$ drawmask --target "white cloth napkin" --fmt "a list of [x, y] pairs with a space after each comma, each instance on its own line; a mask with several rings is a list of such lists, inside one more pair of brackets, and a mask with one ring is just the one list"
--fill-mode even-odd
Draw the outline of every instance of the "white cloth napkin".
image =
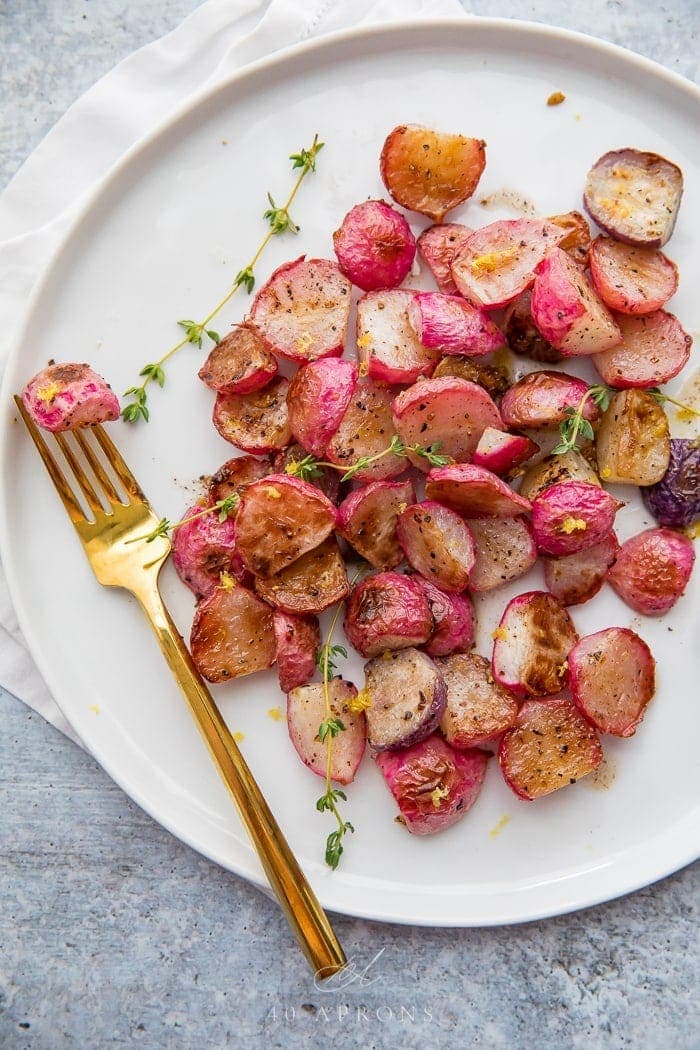
[[[21, 168], [0, 198], [0, 375], [32, 286], [55, 250], [66, 227], [88, 193], [128, 149], [194, 92], [220, 81], [245, 64], [284, 47], [315, 36], [360, 24], [465, 14], [458, 0], [208, 0], [167, 36], [139, 50], [118, 65], [72, 105]], [[54, 702], [33, 661], [19, 629], [0, 562], [0, 684], [79, 744], [79, 739]]]

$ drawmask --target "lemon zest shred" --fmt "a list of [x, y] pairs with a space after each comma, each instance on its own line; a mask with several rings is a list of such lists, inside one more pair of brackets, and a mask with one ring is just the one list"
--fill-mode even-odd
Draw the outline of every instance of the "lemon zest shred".
[[500, 627], [492, 632], [492, 638], [495, 640], [506, 640], [508, 636], [507, 631], [503, 628]]
[[567, 516], [559, 527], [559, 531], [569, 535], [577, 531], [585, 531], [587, 528], [587, 523], [582, 518], [575, 518], [572, 516]]
[[363, 335], [357, 339], [357, 345], [359, 349], [364, 349], [372, 345], [373, 339], [372, 334], [368, 332]]
[[559, 678], [563, 677], [566, 673], [568, 669], [568, 660], [564, 660], [557, 668], [557, 675]]
[[489, 838], [495, 839], [503, 830], [512, 819], [510, 814], [505, 813], [489, 832]]
[[273, 721], [277, 722], [281, 720], [283, 716], [282, 712], [279, 707], [274, 707], [267, 710], [268, 717], [270, 717]]
[[441, 801], [449, 796], [450, 792], [448, 788], [441, 784], [432, 791], [430, 796], [434, 808], [439, 808]]
[[92, 704], [94, 705], [90, 705], [89, 709], [97, 715], [100, 713], [100, 709], [98, 705], [96, 704]]
[[54, 382], [51, 382], [37, 391], [36, 394], [37, 399], [45, 403], [51, 402], [62, 389], [59, 385]]
[[372, 706], [372, 699], [367, 689], [363, 689], [355, 696], [350, 698], [347, 702], [347, 706], [349, 711], [354, 714], [358, 714]]
[[275, 499], [280, 499], [282, 495], [279, 490], [273, 486], [266, 486], [263, 490], [270, 498]]
[[604, 467], [600, 472], [600, 477], [605, 480], [612, 476], [612, 471], [609, 467]]
[[296, 340], [296, 348], [298, 352], [304, 355], [308, 355], [309, 350], [313, 344], [313, 336], [308, 332], [303, 332]]
[[238, 743], [242, 742], [245, 738], [243, 732], [237, 731], [232, 734], [235, 742]]
[[227, 591], [234, 589], [236, 585], [236, 581], [234, 577], [225, 570], [220, 573], [220, 584], [223, 589]]
[[475, 257], [471, 264], [472, 271], [476, 273], [480, 272], [491, 273], [495, 271], [504, 264], [511, 261], [517, 254], [518, 248], [514, 246], [509, 248], [498, 251], [489, 252]]

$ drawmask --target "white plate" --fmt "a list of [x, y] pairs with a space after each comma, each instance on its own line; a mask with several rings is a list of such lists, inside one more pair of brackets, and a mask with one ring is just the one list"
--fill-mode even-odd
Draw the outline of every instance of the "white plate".
[[[383, 137], [396, 122], [413, 121], [461, 130], [488, 140], [488, 166], [475, 201], [453, 216], [480, 225], [504, 213], [483, 210], [477, 199], [504, 186], [525, 193], [544, 215], [578, 206], [586, 169], [606, 149], [632, 144], [664, 153], [683, 166], [688, 185], [672, 250], [684, 277], [675, 307], [690, 332], [700, 328], [700, 300], [693, 288], [700, 270], [697, 92], [690, 84], [627, 52], [569, 33], [513, 22], [462, 20], [342, 34], [258, 63], [188, 108], [126, 159], [100, 189], [68, 237], [28, 309], [25, 331], [7, 369], [2, 400], [2, 553], [19, 619], [38, 665], [65, 714], [109, 774], [158, 821], [202, 853], [257, 884], [262, 874], [177, 690], [132, 599], [97, 585], [34, 451], [9, 409], [11, 393], [50, 358], [89, 361], [121, 391], [176, 337], [175, 319], [200, 316], [218, 299], [261, 236], [265, 190], [282, 199], [293, 177], [286, 157], [319, 132], [327, 144], [294, 209], [302, 233], [274, 241], [258, 273], [300, 253], [332, 255], [331, 233], [352, 203], [383, 194], [376, 163]], [[321, 849], [331, 822], [313, 808], [322, 784], [298, 762], [283, 724], [267, 716], [282, 701], [273, 672], [216, 690], [230, 726], [245, 733], [244, 752], [324, 905], [336, 911], [393, 921], [442, 925], [482, 925], [516, 922], [570, 910], [619, 895], [673, 871], [697, 855], [698, 647], [693, 622], [698, 606], [697, 573], [694, 588], [664, 620], [639, 620], [609, 591], [573, 613], [581, 633], [610, 624], [631, 625], [651, 644], [659, 662], [659, 693], [634, 739], [605, 741], [610, 787], [599, 791], [587, 781], [532, 805], [515, 799], [492, 762], [481, 799], [464, 823], [433, 839], [413, 839], [394, 820], [396, 809], [372, 762], [366, 760], [344, 810], [357, 828], [337, 873], [326, 870]], [[117, 426], [114, 435], [158, 511], [175, 519], [197, 487], [192, 480], [214, 469], [233, 452], [209, 425], [211, 396], [194, 377], [202, 353], [188, 348], [169, 366], [167, 390], [151, 394], [152, 422], [147, 426]], [[489, 652], [491, 630], [509, 595], [540, 584], [538, 572], [480, 604], [480, 649]], [[164, 594], [186, 635], [194, 604], [167, 567]], [[618, 518], [623, 538], [649, 521], [635, 499]], [[243, 299], [216, 322], [222, 328], [241, 317]], [[567, 94], [566, 104], [549, 109], [544, 101], [557, 88]]]

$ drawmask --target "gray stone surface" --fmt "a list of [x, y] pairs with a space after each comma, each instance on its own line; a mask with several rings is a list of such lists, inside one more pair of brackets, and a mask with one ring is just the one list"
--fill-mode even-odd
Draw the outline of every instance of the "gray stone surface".
[[[196, 855], [156, 825], [123, 795], [92, 760], [19, 703], [0, 691], [0, 1046], [4, 1048], [96, 1048], [140, 1044], [148, 1048], [250, 1046], [422, 1047], [559, 1048], [636, 1047], [686, 1050], [699, 1046], [697, 905], [700, 868], [696, 866], [632, 896], [586, 912], [517, 928], [476, 931], [436, 931], [336, 920], [343, 943], [362, 969], [381, 951], [365, 982], [331, 994], [316, 991], [275, 907], [260, 893]], [[70, 103], [124, 55], [171, 28], [196, 5], [192, 0], [170, 0], [166, 6], [133, 0], [0, 0], [0, 187]], [[697, 76], [698, 0], [557, 2], [553, 0], [477, 0], [467, 7], [476, 13], [547, 21], [596, 34], [653, 57], [688, 76]]]

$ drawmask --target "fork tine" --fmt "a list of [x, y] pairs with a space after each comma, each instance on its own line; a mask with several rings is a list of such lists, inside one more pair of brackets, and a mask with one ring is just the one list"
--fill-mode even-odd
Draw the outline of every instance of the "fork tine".
[[64, 434], [57, 432], [54, 436], [73, 474], [78, 485], [92, 512], [95, 516], [106, 513], [94, 487], [70, 446]]
[[74, 524], [83, 523], [87, 521], [82, 509], [76, 499], [70, 486], [33, 421], [27, 412], [21, 399], [15, 395], [14, 399], [18, 410], [30, 436], [38, 451], [61, 499], [71, 519]]
[[110, 465], [124, 485], [128, 494], [138, 501], [148, 505], [148, 502], [139, 485], [116, 447], [108, 436], [101, 424], [96, 424], [92, 429]]
[[112, 481], [107, 474], [98, 458], [93, 451], [87, 439], [80, 428], [73, 431], [73, 435], [83, 453], [93, 472], [102, 486], [108, 498], [111, 503], [122, 503], [122, 498], [118, 493]]

